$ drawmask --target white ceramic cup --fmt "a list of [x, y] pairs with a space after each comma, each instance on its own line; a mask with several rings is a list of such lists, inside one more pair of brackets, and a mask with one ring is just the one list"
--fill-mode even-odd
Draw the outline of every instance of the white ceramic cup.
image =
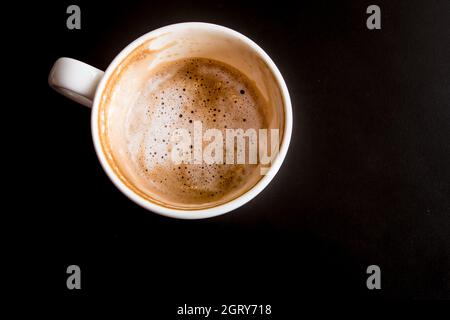
[[[233, 210], [247, 203], [262, 191], [276, 175], [286, 155], [290, 141], [292, 130], [292, 109], [289, 93], [283, 78], [275, 64], [267, 54], [254, 42], [240, 33], [225, 27], [212, 24], [191, 22], [170, 25], [147, 33], [131, 43], [117, 55], [105, 72], [77, 60], [69, 58], [58, 58], [49, 74], [49, 83], [52, 88], [75, 101], [92, 108], [91, 119], [92, 134], [95, 148], [98, 157], [103, 168], [116, 187], [135, 203], [151, 211], [168, 217], [184, 219], [196, 219], [207, 218], [223, 214]], [[168, 208], [145, 199], [126, 186], [118, 177], [110, 166], [100, 142], [98, 123], [100, 100], [108, 80], [121, 62], [135, 49], [151, 39], [157, 39], [150, 44], [152, 50], [156, 48], [159, 53], [154, 60], [156, 64], [172, 59], [178, 59], [186, 57], [204, 57], [235, 64], [231, 65], [245, 73], [250, 79], [255, 80], [257, 85], [263, 86], [262, 90], [270, 90], [270, 86], [276, 86], [283, 106], [284, 127], [279, 152], [265, 175], [249, 190], [238, 197], [226, 203], [214, 207], [196, 210], [184, 210]], [[270, 74], [266, 74], [260, 70], [261, 61]], [[175, 44], [164, 50], [168, 43]], [[267, 84], [270, 77], [272, 84]]]

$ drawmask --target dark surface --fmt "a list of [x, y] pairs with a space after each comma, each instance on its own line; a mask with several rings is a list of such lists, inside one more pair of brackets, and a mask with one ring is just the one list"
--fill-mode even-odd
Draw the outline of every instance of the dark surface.
[[[33, 53], [26, 66], [35, 90], [29, 95], [23, 93], [25, 114], [34, 126], [26, 148], [28, 156], [34, 156], [32, 197], [18, 203], [20, 216], [34, 231], [26, 242], [27, 260], [39, 261], [41, 286], [55, 297], [68, 299], [135, 296], [148, 298], [148, 307], [168, 319], [175, 315], [175, 307], [182, 304], [263, 303], [273, 304], [276, 315], [296, 309], [300, 301], [310, 298], [450, 298], [450, 5], [449, 1], [377, 2], [382, 11], [382, 30], [372, 31], [365, 28], [367, 1], [302, 1], [296, 6], [278, 1], [272, 4], [212, 1], [195, 3], [168, 1], [126, 1], [122, 4], [78, 2], [82, 12], [82, 30], [66, 30], [66, 7], [73, 1], [51, 4], [36, 4], [21, 12], [22, 21], [40, 21], [26, 31], [30, 35], [27, 50], [16, 55]], [[247, 205], [231, 213], [211, 219], [196, 221], [173, 220], [145, 211], [130, 201], [115, 188], [103, 171], [95, 155], [90, 132], [90, 111], [52, 91], [47, 84], [47, 75], [54, 61], [61, 56], [73, 57], [103, 69], [130, 42], [142, 34], [162, 26], [183, 21], [202, 21], [220, 24], [234, 29], [250, 37], [270, 55], [284, 76], [291, 94], [294, 116], [294, 130], [289, 153], [279, 173], [267, 189]], [[77, 263], [82, 269], [82, 290], [77, 292], [66, 290], [66, 267]], [[366, 288], [366, 267], [372, 264], [380, 265], [382, 273], [382, 290], [370, 291]]]

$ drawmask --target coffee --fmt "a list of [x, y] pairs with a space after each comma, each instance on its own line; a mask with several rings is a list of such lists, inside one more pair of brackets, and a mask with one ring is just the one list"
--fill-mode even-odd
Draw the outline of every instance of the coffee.
[[[238, 70], [227, 64], [215, 60], [203, 58], [187, 58], [161, 63], [155, 67], [151, 65], [152, 53], [140, 53], [124, 61], [110, 80], [102, 97], [99, 120], [102, 145], [106, 152], [109, 163], [123, 182], [141, 196], [166, 207], [184, 209], [195, 209], [211, 207], [230, 201], [249, 190], [261, 179], [260, 164], [190, 163], [175, 163], [170, 155], [178, 147], [172, 136], [175, 130], [182, 128], [193, 134], [194, 125], [200, 123], [204, 131], [213, 128], [222, 131], [225, 137], [226, 129], [239, 128], [245, 130], [250, 128], [257, 129], [270, 127], [274, 114], [270, 104], [251, 80]], [[193, 143], [189, 152], [194, 153]]]

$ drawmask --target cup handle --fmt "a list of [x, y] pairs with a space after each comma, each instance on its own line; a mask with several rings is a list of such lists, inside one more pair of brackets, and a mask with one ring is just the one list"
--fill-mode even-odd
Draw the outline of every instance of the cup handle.
[[83, 62], [70, 58], [62, 57], [55, 62], [50, 72], [48, 79], [49, 85], [58, 92], [67, 97], [87, 107], [92, 107], [94, 96], [99, 83], [104, 74], [104, 72]]

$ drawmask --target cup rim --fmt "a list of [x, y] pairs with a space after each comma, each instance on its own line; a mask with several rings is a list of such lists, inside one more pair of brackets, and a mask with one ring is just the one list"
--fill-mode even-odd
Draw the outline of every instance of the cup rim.
[[[214, 24], [201, 22], [183, 22], [162, 27], [149, 32], [139, 37], [124, 48], [112, 61], [107, 68], [97, 88], [93, 102], [91, 117], [91, 127], [93, 140], [96, 153], [101, 165], [109, 178], [120, 191], [131, 200], [142, 207], [153, 212], [167, 217], [183, 219], [201, 219], [213, 217], [224, 214], [236, 209], [250, 201], [260, 193], [271, 181], [277, 173], [287, 153], [292, 133], [292, 109], [290, 97], [288, 89], [282, 76], [276, 65], [263, 49], [256, 44], [253, 40], [234, 30], [226, 27]], [[100, 142], [98, 123], [98, 119], [99, 103], [106, 84], [118, 64], [136, 48], [150, 38], [160, 35], [169, 31], [176, 31], [187, 27], [193, 27], [224, 32], [239, 39], [252, 48], [268, 66], [275, 78], [281, 90], [284, 110], [284, 129], [282, 141], [276, 158], [269, 168], [265, 176], [260, 179], [252, 188], [236, 198], [226, 203], [216, 206], [208, 208], [193, 210], [188, 210], [169, 208], [152, 202], [140, 196], [126, 186], [113, 171], [108, 162]]]

